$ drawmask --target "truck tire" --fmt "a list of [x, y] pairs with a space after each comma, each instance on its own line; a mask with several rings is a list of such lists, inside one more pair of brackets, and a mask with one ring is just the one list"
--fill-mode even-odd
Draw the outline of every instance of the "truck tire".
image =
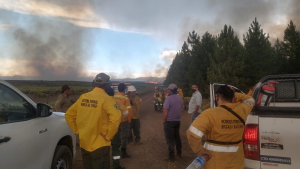
[[62, 145], [58, 145], [55, 150], [55, 151], [51, 167], [51, 169], [72, 169], [72, 153], [69, 147]]

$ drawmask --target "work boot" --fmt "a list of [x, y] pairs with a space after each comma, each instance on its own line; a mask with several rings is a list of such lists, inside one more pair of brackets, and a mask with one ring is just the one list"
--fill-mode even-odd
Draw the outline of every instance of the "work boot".
[[130, 155], [126, 152], [126, 148], [121, 148], [121, 157], [122, 159], [130, 157]]
[[180, 158], [182, 158], [182, 155], [180, 154], [176, 154], [175, 157]]
[[125, 167], [120, 166], [116, 168], [113, 169], [125, 169]]
[[164, 157], [164, 160], [170, 162], [174, 162], [175, 160], [175, 158], [173, 157]]

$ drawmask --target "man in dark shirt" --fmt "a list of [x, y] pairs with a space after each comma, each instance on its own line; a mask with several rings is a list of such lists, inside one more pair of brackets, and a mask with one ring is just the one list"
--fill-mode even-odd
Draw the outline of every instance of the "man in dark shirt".
[[177, 86], [174, 84], [170, 84], [168, 88], [170, 94], [168, 96], [165, 101], [164, 106], [163, 114], [164, 128], [165, 135], [168, 146], [169, 152], [169, 156], [164, 158], [167, 161], [175, 161], [174, 144], [176, 145], [176, 152], [178, 157], [180, 157], [182, 152], [181, 151], [182, 146], [179, 131], [180, 128], [181, 114], [183, 107], [183, 102], [181, 98], [177, 93]]

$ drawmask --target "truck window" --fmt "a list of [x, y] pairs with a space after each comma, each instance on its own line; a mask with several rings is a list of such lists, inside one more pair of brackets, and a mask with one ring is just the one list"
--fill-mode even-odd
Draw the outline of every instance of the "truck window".
[[21, 121], [33, 118], [34, 116], [34, 109], [32, 105], [14, 91], [11, 89], [1, 84], [0, 85], [0, 124], [2, 124], [14, 122]]
[[272, 98], [272, 102], [279, 102], [292, 103], [299, 104], [298, 108], [299, 106], [300, 108], [300, 81], [298, 80], [276, 80], [280, 83], [276, 84], [275, 91], [275, 97]]

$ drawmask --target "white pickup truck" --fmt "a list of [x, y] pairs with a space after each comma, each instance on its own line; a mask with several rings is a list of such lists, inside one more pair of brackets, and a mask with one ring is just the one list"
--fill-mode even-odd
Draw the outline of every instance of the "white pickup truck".
[[73, 158], [76, 152], [76, 137], [75, 135], [68, 126], [64, 118], [64, 113], [53, 112], [52, 107], [41, 103], [36, 104], [33, 101], [20, 91], [5, 81], [0, 80], [0, 168], [3, 169], [72, 169]]
[[[257, 85], [252, 95], [256, 102], [258, 101], [262, 85], [269, 81], [275, 81], [279, 82], [275, 88], [275, 92], [270, 102], [269, 106], [255, 106], [247, 119], [245, 127], [243, 139], [245, 160], [245, 169], [300, 169], [300, 74], [295, 75], [273, 75], [262, 78]], [[219, 84], [211, 84], [211, 106], [214, 107], [214, 90]]]

